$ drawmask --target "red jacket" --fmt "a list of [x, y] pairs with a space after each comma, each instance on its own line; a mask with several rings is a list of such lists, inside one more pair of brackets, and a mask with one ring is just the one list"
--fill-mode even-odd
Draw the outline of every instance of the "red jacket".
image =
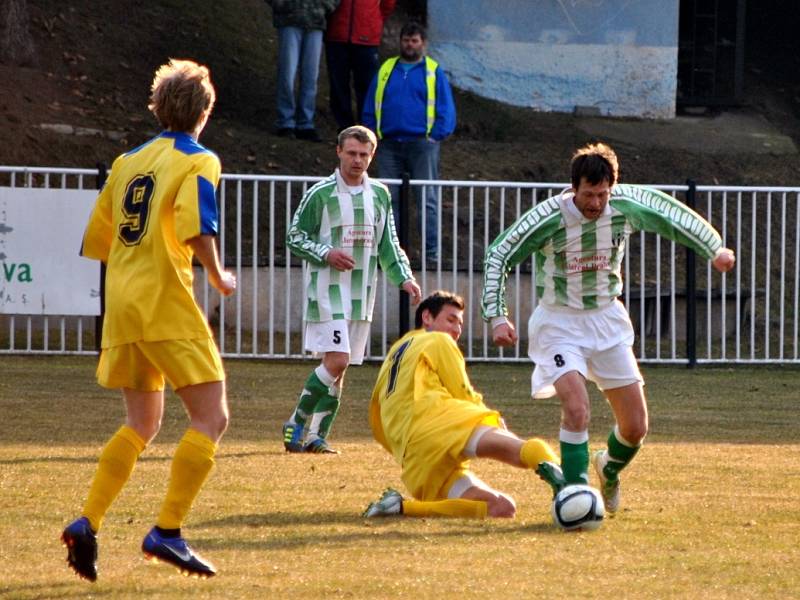
[[348, 43], [371, 46], [379, 46], [381, 42], [384, 20], [393, 12], [397, 0], [341, 0], [338, 7], [328, 18], [328, 23], [325, 37], [326, 41]]

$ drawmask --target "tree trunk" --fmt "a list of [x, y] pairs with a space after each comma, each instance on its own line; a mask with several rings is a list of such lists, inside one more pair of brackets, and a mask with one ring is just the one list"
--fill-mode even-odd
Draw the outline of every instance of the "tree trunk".
[[0, 61], [8, 64], [25, 65], [30, 65], [33, 61], [35, 53], [33, 41], [29, 28], [30, 19], [26, 0], [0, 0]]

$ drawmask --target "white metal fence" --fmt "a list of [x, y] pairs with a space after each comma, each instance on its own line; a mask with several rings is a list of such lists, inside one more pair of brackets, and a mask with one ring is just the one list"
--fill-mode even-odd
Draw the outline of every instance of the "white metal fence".
[[[642, 363], [800, 363], [798, 340], [798, 301], [800, 293], [800, 188], [696, 186], [695, 206], [721, 233], [725, 244], [737, 251], [737, 268], [725, 275], [714, 272], [707, 260], [697, 259], [695, 277], [689, 277], [691, 260], [685, 249], [653, 234], [639, 233], [631, 238], [624, 265], [625, 290], [623, 299], [632, 316], [637, 335], [635, 350]], [[217, 334], [220, 347], [225, 357], [294, 358], [306, 356], [302, 350], [302, 262], [288, 254], [284, 241], [290, 218], [304, 191], [320, 177], [224, 175], [219, 190], [221, 217], [220, 247], [227, 267], [238, 274], [239, 292], [226, 300], [210, 289], [200, 269], [196, 281], [196, 294]], [[526, 260], [512, 271], [507, 288], [508, 307], [522, 337], [517, 347], [503, 350], [493, 347], [488, 329], [479, 314], [483, 253], [495, 236], [534, 204], [560, 191], [567, 185], [539, 183], [411, 180], [411, 189], [432, 185], [437, 199], [440, 225], [437, 260], [426, 261], [423, 237], [412, 205], [407, 252], [425, 294], [442, 287], [460, 293], [468, 301], [462, 347], [469, 361], [527, 361], [527, 319], [537, 302], [532, 260]], [[94, 353], [96, 320], [92, 317], [32, 317], [0, 314], [0, 353]], [[94, 188], [97, 184], [97, 170], [0, 167], [0, 185], [57, 188]], [[399, 332], [399, 293], [381, 277], [369, 351], [370, 358], [382, 358]], [[691, 186], [654, 185], [684, 201]]]

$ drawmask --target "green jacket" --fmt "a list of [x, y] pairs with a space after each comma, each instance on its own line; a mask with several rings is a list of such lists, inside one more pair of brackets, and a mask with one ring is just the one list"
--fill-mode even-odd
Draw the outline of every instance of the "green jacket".
[[325, 30], [327, 25], [327, 16], [337, 8], [340, 0], [266, 0], [267, 4], [272, 7], [274, 27], [278, 28], [290, 26], [306, 29], [314, 29]]

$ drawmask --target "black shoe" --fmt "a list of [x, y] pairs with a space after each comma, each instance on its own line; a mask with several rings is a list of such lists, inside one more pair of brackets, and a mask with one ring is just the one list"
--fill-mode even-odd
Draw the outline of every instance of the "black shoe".
[[309, 129], [299, 129], [295, 130], [295, 138], [302, 140], [316, 142], [321, 142], [322, 140], [315, 128], [311, 128]]
[[86, 517], [80, 517], [65, 528], [61, 536], [62, 543], [67, 547], [68, 551], [67, 561], [69, 565], [80, 577], [93, 582], [97, 580], [97, 570], [96, 563], [98, 554], [96, 536]]
[[303, 448], [303, 453], [332, 454], [339, 454], [339, 452], [328, 445], [325, 439], [317, 437], [308, 442]]
[[168, 538], [162, 536], [155, 527], [143, 539], [142, 550], [148, 560], [165, 562], [174, 566], [184, 575], [205, 578], [213, 577], [216, 573], [216, 569], [212, 564], [205, 560], [190, 547], [182, 537]]
[[278, 128], [274, 130], [274, 134], [279, 137], [290, 138], [294, 138], [296, 133], [294, 128], [285, 127], [283, 128]]

